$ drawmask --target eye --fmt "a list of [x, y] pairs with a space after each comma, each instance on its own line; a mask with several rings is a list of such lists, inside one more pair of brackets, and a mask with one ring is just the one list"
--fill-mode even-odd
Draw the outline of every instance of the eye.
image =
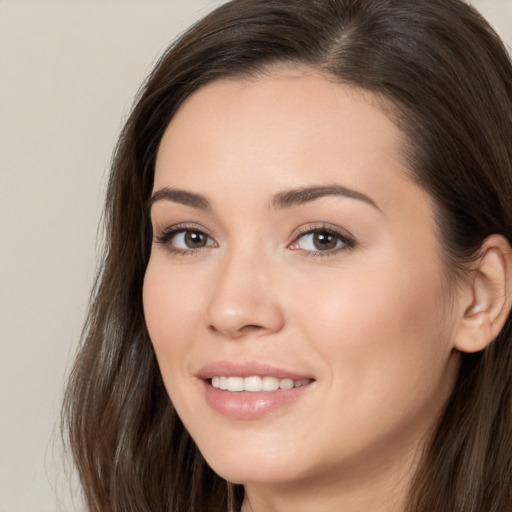
[[181, 226], [169, 228], [160, 235], [156, 237], [156, 241], [161, 244], [166, 245], [171, 252], [184, 253], [208, 247], [217, 247], [216, 243], [212, 238], [202, 231], [196, 228], [185, 228]]
[[343, 234], [335, 230], [322, 227], [309, 229], [301, 234], [290, 244], [289, 249], [294, 250], [299, 250], [311, 253], [335, 253], [341, 250], [353, 247], [355, 244], [354, 240]]
[[172, 238], [172, 243], [176, 248], [185, 249], [196, 249], [212, 245], [212, 240], [206, 235], [199, 231], [185, 230], [176, 233]]

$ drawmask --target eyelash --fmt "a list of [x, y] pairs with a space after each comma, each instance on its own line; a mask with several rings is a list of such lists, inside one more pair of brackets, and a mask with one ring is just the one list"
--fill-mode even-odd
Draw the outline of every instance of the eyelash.
[[156, 243], [166, 246], [167, 250], [172, 254], [185, 256], [198, 254], [197, 252], [206, 247], [183, 249], [177, 248], [172, 246], [171, 242], [175, 236], [181, 233], [191, 232], [192, 233], [198, 233], [213, 241], [213, 238], [206, 233], [203, 229], [198, 226], [194, 225], [181, 224], [179, 225], [171, 226], [163, 231], [162, 234], [155, 236]]
[[335, 237], [337, 242], [342, 244], [338, 247], [322, 251], [320, 250], [305, 250], [298, 248], [293, 250], [300, 251], [305, 257], [327, 257], [337, 255], [338, 253], [353, 249], [356, 245], [355, 239], [347, 233], [343, 233], [339, 228], [324, 223], [322, 224], [312, 224], [301, 227], [294, 236], [293, 241], [287, 246], [289, 247], [295, 244], [299, 243], [299, 241], [309, 235], [323, 233]]
[[[349, 250], [355, 247], [356, 243], [354, 238], [327, 224], [310, 224], [300, 228], [294, 236], [293, 241], [286, 246], [291, 250], [300, 252], [307, 257], [324, 257], [333, 256], [341, 252]], [[214, 239], [198, 226], [194, 225], [176, 225], [166, 229], [159, 235], [155, 236], [156, 243], [166, 246], [169, 253], [180, 256], [195, 255], [203, 249], [211, 247], [218, 247]], [[336, 242], [342, 244], [338, 247], [322, 251], [323, 250], [306, 250], [298, 248], [291, 249], [291, 246], [297, 244], [308, 235], [313, 235], [321, 233], [336, 237]], [[197, 248], [182, 249], [174, 247], [171, 242], [176, 235], [188, 232], [197, 233], [202, 235], [214, 243], [214, 245], [208, 245]]]

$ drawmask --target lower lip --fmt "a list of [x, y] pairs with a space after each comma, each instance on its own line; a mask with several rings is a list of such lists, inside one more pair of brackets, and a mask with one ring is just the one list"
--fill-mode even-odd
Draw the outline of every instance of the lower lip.
[[225, 416], [233, 418], [246, 420], [259, 418], [277, 409], [292, 403], [299, 399], [310, 387], [311, 383], [300, 387], [284, 390], [253, 392], [232, 392], [215, 388], [211, 385], [210, 381], [202, 381], [205, 395], [207, 403], [217, 412]]

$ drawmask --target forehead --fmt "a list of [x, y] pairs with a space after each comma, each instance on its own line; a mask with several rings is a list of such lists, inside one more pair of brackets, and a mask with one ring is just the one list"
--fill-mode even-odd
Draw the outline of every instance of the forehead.
[[384, 208], [392, 208], [397, 201], [407, 203], [406, 189], [412, 190], [428, 202], [426, 195], [409, 177], [411, 173], [402, 155], [406, 142], [403, 134], [391, 119], [392, 106], [372, 93], [342, 84], [318, 73], [295, 70], [283, 70], [245, 80], [225, 79], [213, 82], [199, 89], [184, 102], [170, 123], [162, 139], [156, 161], [155, 189], [172, 186], [191, 189], [205, 196], [232, 191], [235, 195], [246, 189], [252, 190], [251, 200], [283, 189], [326, 183], [339, 183], [367, 194]]
[[189, 137], [199, 133], [203, 136], [210, 128], [212, 136], [224, 137], [228, 130], [244, 130], [240, 135], [250, 134], [258, 141], [265, 132], [277, 142], [291, 141], [302, 136], [312, 138], [320, 137], [325, 140], [327, 132], [340, 143], [344, 141], [353, 145], [359, 135], [362, 140], [377, 137], [390, 149], [396, 149], [401, 145], [402, 135], [387, 114], [393, 110], [391, 104], [379, 96], [362, 89], [337, 83], [330, 77], [314, 72], [284, 69], [244, 79], [223, 79], [207, 84], [188, 97], [178, 110], [167, 129], [166, 138]]

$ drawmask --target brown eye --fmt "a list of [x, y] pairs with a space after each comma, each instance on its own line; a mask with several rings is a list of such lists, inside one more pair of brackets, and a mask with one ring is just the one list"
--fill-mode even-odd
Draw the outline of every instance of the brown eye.
[[299, 235], [289, 247], [292, 250], [299, 250], [312, 256], [323, 254], [325, 255], [338, 253], [338, 251], [351, 248], [355, 246], [355, 241], [347, 236], [335, 230], [320, 227], [315, 229], [312, 229]]
[[320, 251], [329, 250], [335, 249], [340, 241], [336, 234], [326, 231], [318, 231], [312, 234], [312, 242], [315, 248]]
[[297, 241], [294, 248], [300, 249], [306, 251], [320, 252], [333, 251], [345, 245], [344, 239], [337, 233], [323, 229], [324, 230], [314, 230], [306, 233], [300, 236]]
[[209, 247], [217, 247], [216, 242], [204, 232], [197, 229], [171, 228], [163, 233], [162, 235], [156, 237], [156, 241], [161, 244], [166, 246], [171, 252], [182, 253], [192, 250], [198, 250]]
[[184, 234], [183, 241], [187, 248], [193, 249], [197, 248], [206, 247], [208, 239], [205, 234], [198, 231], [185, 231]]

